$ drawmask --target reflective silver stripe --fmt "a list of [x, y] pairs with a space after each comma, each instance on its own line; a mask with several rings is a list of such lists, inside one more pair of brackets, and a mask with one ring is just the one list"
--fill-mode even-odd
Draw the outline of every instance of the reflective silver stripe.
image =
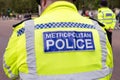
[[10, 66], [8, 66], [5, 62], [4, 60], [3, 62], [3, 66], [6, 70], [7, 68], [8, 74], [9, 74], [11, 79], [17, 78], [18, 76], [13, 74], [11, 70], [10, 71]]
[[60, 75], [46, 76], [40, 76], [28, 74], [20, 73], [20, 74], [23, 78], [23, 80], [35, 80], [33, 79], [38, 80], [97, 80], [102, 78], [106, 76], [113, 71], [111, 70], [113, 69], [105, 68], [107, 69], [103, 69], [98, 71], [87, 72], [74, 74], [68, 74]]
[[[26, 21], [25, 24], [25, 31], [26, 39], [26, 43], [27, 57], [27, 61], [29, 72], [29, 74], [35, 74], [36, 72], [36, 60], [35, 56], [34, 43], [34, 21], [32, 20], [28, 20], [30, 21]], [[34, 80], [35, 80], [35, 79], [34, 78]]]
[[34, 23], [33, 21], [29, 21], [25, 23], [25, 27], [26, 41], [27, 56], [27, 60], [29, 71], [29, 73], [28, 74], [20, 73], [20, 76], [22, 80], [97, 80], [106, 76], [112, 72], [112, 69], [108, 68], [110, 67], [107, 67], [105, 63], [106, 63], [107, 52], [106, 45], [106, 36], [105, 38], [106, 33], [104, 32], [103, 31], [98, 24], [98, 23], [93, 21], [93, 22], [96, 27], [95, 27], [97, 30], [100, 37], [100, 41], [102, 50], [102, 68], [101, 70], [97, 70], [89, 72], [83, 72], [74, 74], [70, 74], [56, 75], [51, 76], [50, 74], [49, 76], [47, 75], [44, 76], [40, 75], [38, 77], [38, 74], [36, 74], [36, 60], [35, 56], [34, 43]]
[[[113, 23], [115, 19], [103, 19], [99, 19], [100, 22], [102, 20], [102, 22], [108, 24], [112, 24]], [[105, 20], [111, 20], [109, 22], [105, 22]]]
[[96, 26], [96, 30], [97, 30], [100, 37], [100, 42], [102, 50], [102, 65], [103, 69], [107, 67], [106, 64], [107, 53], [106, 42], [106, 35], [107, 35], [102, 29], [100, 25], [97, 25], [99, 24], [95, 21], [93, 21], [94, 25]]
[[98, 19], [101, 20], [116, 20], [112, 18], [106, 19], [102, 18], [104, 19]]

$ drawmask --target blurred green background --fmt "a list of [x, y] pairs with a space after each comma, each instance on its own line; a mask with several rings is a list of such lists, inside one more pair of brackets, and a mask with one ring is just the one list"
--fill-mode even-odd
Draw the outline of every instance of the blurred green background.
[[[17, 13], [25, 13], [29, 12], [33, 13], [37, 13], [38, 11], [36, 0], [0, 0], [0, 12], [2, 13], [6, 13], [6, 11], [11, 11]], [[88, 9], [93, 10], [97, 9], [99, 6], [99, 1], [101, 0], [77, 0], [75, 4], [77, 5], [78, 9], [82, 9], [82, 7], [84, 7]], [[120, 7], [119, 3], [120, 5], [120, 0], [108, 0], [109, 4], [108, 4], [110, 8], [120, 8]]]

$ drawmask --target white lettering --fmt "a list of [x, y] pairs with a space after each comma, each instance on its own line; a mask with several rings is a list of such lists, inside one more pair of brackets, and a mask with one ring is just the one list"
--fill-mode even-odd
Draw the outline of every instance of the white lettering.
[[77, 46], [79, 49], [83, 49], [85, 47], [84, 42], [84, 40], [82, 39], [78, 39], [77, 42]]
[[45, 38], [51, 38], [51, 34], [47, 34], [46, 33]]
[[[65, 47], [65, 43], [64, 40], [60, 39], [58, 39], [55, 44], [57, 49], [63, 49]], [[60, 42], [63, 43], [61, 45], [63, 46], [59, 46]]]
[[93, 48], [93, 47], [91, 39], [86, 39], [85, 41], [86, 45], [86, 48], [90, 49], [88, 48]]
[[73, 49], [73, 46], [70, 46], [69, 43], [71, 43], [67, 40], [69, 39], [66, 39], [66, 48], [69, 49]]
[[71, 33], [67, 33], [67, 36], [70, 37], [71, 37]]
[[64, 33], [64, 37], [66, 38], [67, 37], [67, 33]]
[[50, 34], [52, 35], [52, 38], [56, 38], [55, 33]]
[[51, 48], [49, 47], [54, 45], [54, 41], [52, 40], [46, 40], [47, 50], [48, 50]]
[[53, 51], [51, 50], [55, 51], [59, 51], [74, 50], [94, 50], [94, 41], [92, 35], [92, 33], [90, 32], [82, 32], [70, 31], [66, 32], [68, 31], [63, 32], [65, 31], [61, 32], [55, 32], [51, 33], [53, 32], [49, 32], [45, 34], [44, 35], [44, 39], [46, 43], [44, 47], [45, 47], [45, 50], [49, 51]]
[[73, 33], [71, 33], [71, 37], [76, 37], [76, 35], [73, 31]]
[[73, 39], [74, 48], [76, 48], [76, 39]]

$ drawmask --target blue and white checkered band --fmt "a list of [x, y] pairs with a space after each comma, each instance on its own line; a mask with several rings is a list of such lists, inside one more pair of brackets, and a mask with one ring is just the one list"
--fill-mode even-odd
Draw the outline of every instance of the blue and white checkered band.
[[[41, 29], [54, 28], [65, 28], [63, 27], [68, 28], [82, 28], [95, 29], [95, 26], [93, 25], [86, 24], [74, 22], [58, 22], [54, 23], [56, 22], [50, 22], [52, 23], [41, 24], [37, 24], [35, 27], [35, 29]], [[23, 28], [19, 29], [17, 32], [17, 36], [22, 36], [20, 35], [24, 34], [25, 29]]]
[[51, 32], [45, 32], [43, 33], [44, 47], [44, 52], [50, 52], [65, 51], [72, 51], [81, 50], [79, 51], [83, 50], [81, 51], [91, 50], [95, 50], [94, 42], [92, 32], [88, 31], [81, 31], [83, 32], [79, 31], [81, 32], [75, 31], [55, 31]]
[[22, 36], [20, 35], [24, 34], [25, 28], [22, 28], [17, 31], [17, 36]]
[[38, 24], [34, 27], [37, 29], [41, 29], [50, 28], [65, 28], [63, 27], [69, 28], [73, 28], [71, 27], [76, 28], [86, 28], [95, 29], [95, 26], [93, 25], [86, 24], [74, 22], [55, 22], [57, 23], [53, 22], [51, 23], [42, 24]]

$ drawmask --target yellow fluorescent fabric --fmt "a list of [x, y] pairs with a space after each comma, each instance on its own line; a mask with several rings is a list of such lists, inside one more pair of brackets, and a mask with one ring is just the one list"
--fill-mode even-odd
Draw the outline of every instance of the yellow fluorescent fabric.
[[[16, 26], [18, 27], [14, 29], [12, 35], [9, 40], [9, 43], [8, 44], [4, 55], [3, 66], [4, 69], [6, 74], [8, 77], [13, 79], [19, 76], [19, 72], [18, 74], [19, 71], [27, 73], [28, 71], [26, 61], [26, 56], [27, 58], [26, 53], [26, 49], [25, 38], [23, 34], [21, 37], [18, 37], [16, 32], [24, 25], [22, 24], [18, 26]], [[19, 39], [20, 38], [22, 39]]]
[[[18, 75], [17, 62], [16, 63], [17, 55], [13, 55], [16, 54], [16, 45], [15, 47], [17, 38], [15, 34], [16, 34], [14, 31], [10, 39], [7, 47], [6, 50], [4, 57], [3, 63], [3, 67], [7, 75], [12, 78]], [[15, 76], [12, 76], [13, 75]]]
[[113, 11], [106, 7], [102, 7], [104, 8], [99, 8], [98, 11], [98, 16], [97, 14], [98, 19], [101, 23], [105, 24], [105, 29], [114, 29], [116, 22], [116, 16], [114, 12], [113, 14]]
[[[104, 55], [101, 54], [105, 54], [106, 59], [105, 66], [108, 68], [113, 68], [112, 55], [112, 50], [108, 41], [105, 40], [101, 41], [100, 35], [96, 29], [88, 28], [83, 28], [71, 27], [65, 26], [61, 28], [56, 25], [56, 27], [52, 28], [35, 29], [34, 32], [34, 49], [33, 53], [35, 54], [36, 66], [36, 73], [38, 76], [45, 75], [58, 75], [63, 74], [61, 75], [67, 74], [71, 74], [78, 73], [95, 71], [100, 70], [103, 68], [103, 64], [102, 60]], [[44, 32], [56, 32], [63, 31], [67, 31], [86, 32], [91, 32], [93, 36], [94, 46], [95, 46], [95, 50], [88, 50], [84, 51], [80, 50], [61, 51], [53, 52], [46, 52], [44, 51], [45, 47], [44, 46], [45, 40], [43, 39], [44, 37]], [[28, 55], [29, 51], [28, 53], [29, 50], [26, 49], [28, 45], [26, 45], [27, 41], [25, 31], [24, 33], [24, 29], [25, 23], [21, 24], [15, 28], [13, 33], [9, 41], [9, 43], [4, 55], [4, 63], [10, 67], [11, 73], [18, 76], [21, 73], [27, 74], [31, 74], [30, 71], [34, 68], [29, 68], [29, 65], [27, 60], [30, 55]], [[51, 5], [43, 12], [39, 18], [34, 19], [35, 26], [38, 25], [50, 23], [59, 23], [64, 22], [62, 23], [68, 22], [75, 23], [79, 23], [82, 25], [84, 24], [89, 27], [92, 25], [94, 25], [92, 21], [89, 19], [82, 17], [77, 11], [76, 7], [72, 4], [68, 2], [64, 1], [57, 1]], [[101, 42], [105, 44], [105, 48], [107, 51], [106, 53], [102, 53], [104, 52]], [[8, 71], [5, 66], [4, 68], [5, 72], [10, 78], [12, 78], [8, 72]], [[108, 80], [111, 78], [107, 79], [103, 78], [103, 80]], [[104, 31], [100, 29], [101, 30], [104, 34]], [[16, 78], [14, 75], [13, 78]], [[29, 46], [31, 45], [30, 43]]]
[[[83, 52], [77, 51], [60, 52], [46, 53], [45, 54], [42, 46], [44, 46], [44, 44], [40, 42], [45, 42], [42, 39], [42, 35], [39, 30], [37, 30], [36, 33], [36, 39], [35, 39], [37, 43], [36, 44], [36, 53], [42, 53], [36, 55], [37, 57], [38, 63], [37, 61], [38, 70], [37, 70], [39, 74], [50, 74], [48, 73], [55, 74], [63, 74], [63, 73], [65, 74], [73, 72], [75, 73], [76, 72], [84, 72], [94, 70], [100, 70], [98, 69], [102, 68], [101, 57], [101, 49], [99, 45], [100, 42], [97, 42], [99, 38], [99, 35], [97, 34], [92, 35], [95, 36], [94, 39], [96, 46], [95, 44], [95, 49], [97, 50], [93, 51], [87, 51]], [[72, 29], [68, 29], [62, 28], [66, 31], [76, 30], [79, 31], [90, 31], [89, 30], [86, 30], [88, 29], [82, 30]], [[48, 29], [48, 30], [45, 31], [54, 31], [54, 29], [51, 30]], [[94, 31], [93, 32], [97, 33], [98, 32]], [[37, 44], [41, 44], [42, 45], [37, 45]], [[40, 68], [39, 64], [40, 65], [42, 66]], [[41, 35], [37, 35], [37, 34], [41, 34]], [[90, 30], [91, 32], [93, 30]], [[89, 67], [89, 68], [86, 67], [90, 66]], [[43, 29], [42, 31], [44, 31]], [[42, 40], [39, 40], [40, 39]]]

